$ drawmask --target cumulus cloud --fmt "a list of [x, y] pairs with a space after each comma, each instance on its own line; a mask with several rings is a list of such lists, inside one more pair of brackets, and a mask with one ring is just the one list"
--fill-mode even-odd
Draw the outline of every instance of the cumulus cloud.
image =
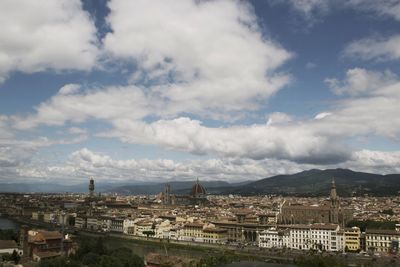
[[29, 163], [39, 150], [43, 148], [48, 147], [55, 145], [67, 145], [80, 143], [88, 138], [87, 137], [86, 133], [80, 133], [70, 138], [60, 139], [50, 139], [44, 136], [29, 140], [23, 139], [18, 139], [13, 136], [1, 137], [0, 135], [0, 176], [4, 172], [6, 168], [11, 168], [20, 167], [25, 165]]
[[[266, 159], [260, 160], [232, 158], [226, 158], [176, 161], [168, 159], [128, 159], [122, 160], [114, 159], [108, 155], [83, 148], [70, 154], [66, 162], [56, 165], [38, 165], [26, 164], [13, 169], [12, 175], [14, 179], [25, 179], [46, 180], [53, 177], [58, 177], [62, 183], [79, 183], [87, 180], [87, 177], [96, 177], [96, 181], [116, 181], [125, 182], [129, 181], [160, 182], [179, 180], [193, 180], [196, 176], [203, 180], [222, 180], [231, 182], [263, 178], [281, 174], [290, 174], [313, 168], [318, 168], [322, 169], [339, 167], [384, 174], [399, 173], [400, 157], [400, 151], [390, 152], [363, 150], [354, 152], [347, 162], [333, 165], [324, 165], [300, 164], [285, 160]], [[0, 172], [3, 177], [8, 177], [10, 169], [2, 168]]]
[[279, 112], [274, 112], [268, 116], [267, 125], [279, 124], [283, 123], [287, 123], [291, 121], [293, 121], [292, 120], [291, 116], [285, 113]]
[[17, 173], [20, 179], [24, 179], [32, 178], [45, 180], [49, 177], [60, 177], [63, 181], [76, 182], [86, 181], [88, 177], [95, 177], [99, 181], [108, 181], [111, 179], [114, 181], [157, 181], [162, 182], [170, 180], [192, 180], [196, 177], [200, 177], [201, 180], [222, 180], [231, 182], [240, 181], [247, 179], [258, 179], [278, 174], [284, 174], [298, 172], [309, 166], [300, 166], [294, 163], [288, 161], [266, 160], [258, 161], [249, 159], [225, 158], [216, 159], [176, 161], [168, 159], [132, 159], [120, 160], [114, 159], [107, 155], [98, 152], [94, 152], [86, 148], [83, 148], [72, 153], [64, 164], [44, 166], [36, 166], [28, 165], [18, 168]]
[[331, 78], [325, 79], [325, 82], [335, 94], [339, 95], [348, 94], [353, 96], [365, 94], [372, 94], [376, 91], [380, 90], [384, 87], [397, 82], [398, 78], [393, 72], [389, 71], [381, 72], [371, 71], [361, 68], [355, 68], [347, 70], [344, 81], [340, 81], [335, 78]]
[[48, 69], [57, 71], [68, 70], [90, 70], [95, 64], [98, 53], [96, 33], [96, 29], [92, 20], [87, 12], [83, 11], [81, 2], [78, 0], [48, 0], [40, 1], [18, 0], [5, 0], [0, 2], [0, 15], [2, 24], [6, 26], [0, 28], [0, 83], [4, 81], [10, 72], [15, 71], [20, 71], [28, 73], [43, 71]]
[[[339, 93], [352, 95], [352, 98], [341, 99], [331, 108], [321, 112], [311, 119], [295, 119], [285, 113], [271, 113], [266, 124], [228, 126], [224, 127], [210, 127], [203, 125], [202, 121], [180, 116], [170, 119], [157, 119], [163, 111], [162, 102], [153, 101], [141, 89], [134, 86], [106, 88], [102, 90], [95, 89], [68, 94], [59, 94], [37, 107], [37, 113], [22, 117], [13, 117], [14, 127], [21, 129], [33, 127], [43, 123], [49, 125], [62, 125], [67, 122], [80, 123], [92, 119], [106, 121], [112, 128], [107, 132], [97, 133], [98, 136], [118, 138], [125, 142], [140, 144], [150, 144], [173, 150], [182, 151], [200, 155], [208, 154], [223, 157], [238, 157], [254, 159], [263, 159], [268, 158], [283, 159], [301, 163], [326, 164], [343, 162], [349, 159], [354, 148], [344, 144], [348, 138], [360, 136], [377, 136], [395, 140], [399, 137], [400, 119], [395, 116], [388, 116], [388, 114], [400, 114], [400, 84], [395, 74], [388, 71], [380, 73], [359, 69], [352, 69], [347, 72], [344, 80], [330, 79], [329, 85]], [[145, 122], [146, 116], [156, 116], [152, 122]]]
[[271, 125], [258, 125], [211, 128], [202, 125], [200, 121], [182, 117], [172, 120], [161, 120], [151, 123], [147, 123], [124, 120], [117, 120], [113, 122], [114, 130], [99, 135], [105, 137], [117, 137], [123, 141], [131, 143], [154, 144], [167, 148], [200, 155], [207, 154], [212, 154], [224, 157], [241, 157], [255, 159], [273, 158], [278, 159], [284, 159], [306, 163], [324, 163], [341, 162], [347, 158], [348, 154], [342, 145], [327, 136], [316, 133], [314, 129], [300, 124], [287, 125], [281, 124], [277, 126]]
[[262, 35], [258, 25], [256, 16], [251, 6], [243, 1], [190, 1], [161, 0], [151, 1], [141, 0], [129, 1], [113, 0], [109, 2], [110, 13], [107, 20], [112, 30], [103, 40], [105, 50], [113, 57], [136, 64], [138, 71], [132, 75], [132, 82], [148, 82], [151, 91], [161, 96], [167, 104], [167, 109], [173, 113], [188, 112], [214, 117], [229, 116], [228, 112], [240, 112], [257, 109], [260, 100], [266, 99], [289, 82], [290, 76], [275, 71], [291, 57], [290, 53], [271, 40]]
[[364, 60], [386, 61], [389, 60], [400, 60], [400, 35], [394, 35], [389, 37], [371, 37], [355, 41], [349, 44], [345, 49], [343, 53], [346, 57], [354, 58]]
[[134, 86], [121, 87], [115, 86], [90, 90], [82, 91], [75, 85], [68, 85], [61, 88], [58, 94], [36, 107], [36, 113], [25, 117], [17, 116], [13, 116], [14, 127], [18, 129], [27, 129], [35, 127], [41, 124], [57, 126], [63, 125], [67, 122], [80, 123], [90, 119], [95, 119], [112, 120], [118, 118], [140, 119], [150, 114], [152, 110], [156, 110], [156, 108], [150, 108], [151, 105], [157, 105], [157, 100], [152, 101], [148, 99], [142, 90]]
[[398, 173], [400, 172], [400, 151], [377, 151], [364, 149], [354, 153], [349, 161], [343, 164], [344, 167], [359, 171], [377, 173], [387, 174]]

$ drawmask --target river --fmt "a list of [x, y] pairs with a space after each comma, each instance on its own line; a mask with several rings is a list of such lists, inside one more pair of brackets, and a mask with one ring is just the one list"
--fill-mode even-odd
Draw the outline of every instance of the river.
[[243, 262], [239, 262], [226, 265], [220, 267], [294, 267], [296, 266], [292, 265], [277, 264], [271, 263], [255, 262], [241, 261]]
[[9, 219], [4, 217], [0, 217], [0, 229], [5, 230], [5, 229], [9, 229], [18, 230], [18, 224], [13, 221]]

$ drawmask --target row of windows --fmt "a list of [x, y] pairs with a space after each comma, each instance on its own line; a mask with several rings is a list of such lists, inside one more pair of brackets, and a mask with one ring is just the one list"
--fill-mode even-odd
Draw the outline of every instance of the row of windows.
[[375, 246], [386, 247], [390, 247], [390, 244], [389, 243], [381, 242], [367, 242], [367, 246]]
[[375, 240], [390, 240], [395, 238], [391, 236], [367, 236], [367, 241], [368, 239]]

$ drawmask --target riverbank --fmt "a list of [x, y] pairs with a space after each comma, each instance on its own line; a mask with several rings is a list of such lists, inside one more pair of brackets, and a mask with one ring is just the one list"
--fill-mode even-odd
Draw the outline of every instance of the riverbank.
[[[136, 254], [144, 257], [150, 253], [157, 253], [163, 255], [172, 255], [184, 258], [191, 258], [197, 260], [210, 258], [211, 259], [216, 260], [222, 256], [229, 262], [236, 262], [241, 261], [252, 262], [255, 264], [261, 264], [267, 261], [273, 263], [280, 264], [275, 266], [283, 267], [292, 266], [287, 264], [291, 262], [292, 258], [278, 257], [272, 257], [254, 254], [243, 251], [238, 251], [227, 249], [222, 246], [218, 247], [209, 247], [186, 244], [182, 244], [163, 242], [159, 240], [149, 240], [127, 239], [115, 236], [106, 236], [106, 237], [92, 233], [84, 232], [80, 232], [78, 237], [84, 239], [88, 237], [98, 238], [99, 237], [103, 237], [103, 241], [106, 246], [110, 248], [116, 248], [123, 247], [131, 249]], [[259, 267], [263, 265], [255, 265]]]
[[[101, 237], [106, 238], [111, 247], [124, 246], [133, 250], [142, 256], [153, 252], [165, 255], [166, 250], [172, 255], [192, 255], [197, 258], [218, 255], [225, 252], [240, 258], [240, 261], [245, 261], [256, 262], [254, 261], [284, 264], [290, 264], [308, 262], [303, 259], [330, 260], [341, 264], [336, 266], [369, 267], [392, 266], [400, 266], [400, 260], [396, 257], [390, 255], [378, 257], [364, 256], [359, 254], [351, 253], [344, 254], [340, 253], [329, 253], [327, 252], [319, 253], [308, 251], [284, 249], [262, 249], [255, 247], [238, 248], [233, 246], [227, 246], [199, 243], [160, 239], [149, 238], [133, 236], [116, 233], [102, 233], [85, 231], [67, 227], [66, 232], [88, 237]], [[61, 228], [54, 224], [50, 224], [20, 217], [15, 219], [22, 225], [28, 225], [37, 228], [42, 228], [50, 230], [58, 230]], [[302, 265], [308, 267], [312, 265]], [[324, 267], [330, 265], [320, 265]]]

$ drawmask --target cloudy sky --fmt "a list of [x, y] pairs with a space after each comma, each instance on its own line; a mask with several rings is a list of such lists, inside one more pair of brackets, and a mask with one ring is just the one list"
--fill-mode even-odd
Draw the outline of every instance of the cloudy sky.
[[0, 182], [43, 181], [68, 184], [85, 182], [91, 175], [98, 181], [154, 181], [203, 179], [232, 181], [251, 180], [313, 168], [343, 168], [380, 173], [398, 173], [400, 167], [400, 0], [345, 0], [256, 0], [252, 1], [218, 0], [82, 0], [1, 0], [0, 5], [0, 71]]

